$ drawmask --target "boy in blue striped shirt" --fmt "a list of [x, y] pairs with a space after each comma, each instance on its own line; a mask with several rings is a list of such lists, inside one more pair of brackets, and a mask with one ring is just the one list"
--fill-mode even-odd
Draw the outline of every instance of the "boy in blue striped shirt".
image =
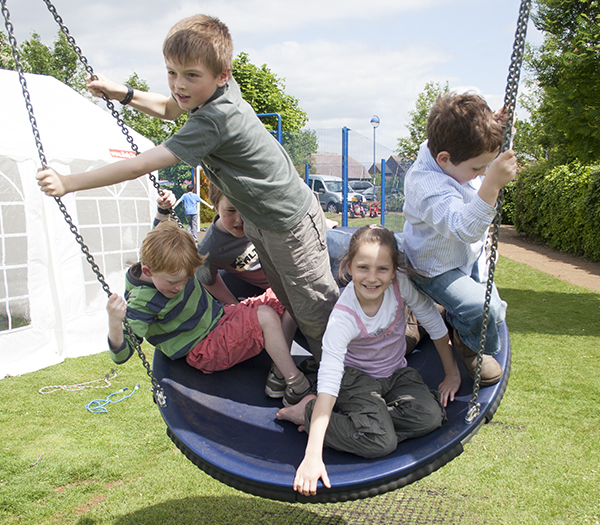
[[202, 265], [204, 257], [199, 255], [192, 236], [172, 222], [164, 221], [148, 233], [142, 244], [139, 262], [127, 271], [125, 299], [114, 293], [108, 299], [109, 330], [108, 339], [111, 358], [119, 365], [130, 359], [136, 346], [122, 327], [126, 316], [133, 332], [140, 342], [144, 338], [171, 359], [185, 357], [188, 364], [206, 373], [227, 369], [258, 354], [265, 348], [284, 378], [279, 385], [269, 381], [264, 391], [271, 397], [282, 398], [285, 406], [295, 404], [312, 390], [312, 386], [302, 372], [298, 370], [290, 354], [291, 343], [296, 330], [296, 324], [270, 288], [260, 297], [251, 297], [236, 305], [223, 305], [208, 294], [195, 276], [195, 269]]
[[[454, 329], [453, 342], [459, 356], [472, 376], [474, 375], [481, 328], [486, 287], [487, 266], [485, 244], [489, 228], [496, 212], [495, 206], [499, 191], [516, 176], [517, 161], [513, 151], [509, 150], [498, 155], [502, 142], [503, 131], [500, 122], [503, 114], [493, 114], [485, 101], [477, 95], [451, 93], [437, 98], [428, 116], [427, 131], [428, 140], [421, 145], [417, 159], [407, 174], [405, 181], [404, 230], [404, 250], [412, 266], [423, 275], [413, 277], [414, 284], [446, 309], [446, 319]], [[502, 369], [492, 356], [500, 350], [499, 329], [505, 319], [506, 303], [502, 301], [494, 286], [490, 306], [490, 314], [485, 350], [481, 376], [481, 386], [495, 384], [502, 377]]]

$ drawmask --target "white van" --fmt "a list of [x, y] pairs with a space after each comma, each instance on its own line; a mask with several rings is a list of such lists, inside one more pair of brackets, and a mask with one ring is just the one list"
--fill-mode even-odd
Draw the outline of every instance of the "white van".
[[[333, 213], [341, 212], [343, 207], [342, 179], [334, 176], [324, 175], [309, 175], [309, 186], [317, 195], [322, 208], [326, 211]], [[362, 195], [354, 193], [351, 189], [348, 189], [348, 194], [347, 198], [350, 208], [350, 203], [355, 199], [363, 199]]]

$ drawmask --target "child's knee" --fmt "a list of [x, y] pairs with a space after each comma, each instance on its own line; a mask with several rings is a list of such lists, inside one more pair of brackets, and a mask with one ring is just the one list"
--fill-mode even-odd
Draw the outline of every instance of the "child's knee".
[[363, 442], [360, 447], [359, 455], [368, 459], [373, 459], [386, 456], [394, 452], [397, 448], [398, 440], [394, 432], [390, 432], [383, 435], [376, 436], [376, 439], [370, 439], [362, 440]]
[[435, 430], [441, 426], [446, 417], [445, 410], [441, 404], [439, 393], [435, 391], [429, 391], [429, 395], [421, 395], [417, 398], [413, 396], [405, 396], [393, 403], [391, 413], [396, 432], [397, 441], [402, 441], [406, 439], [425, 435]]
[[271, 307], [267, 305], [260, 305], [257, 309], [257, 314], [259, 323], [263, 329], [277, 325], [281, 326], [281, 319], [278, 313]]
[[498, 297], [491, 299], [489, 309], [489, 314], [490, 322], [497, 324], [501, 324], [505, 319], [506, 313], [507, 303]]

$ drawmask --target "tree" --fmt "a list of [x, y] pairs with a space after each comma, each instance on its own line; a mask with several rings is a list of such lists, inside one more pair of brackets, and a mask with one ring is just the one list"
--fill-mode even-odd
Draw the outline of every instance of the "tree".
[[[285, 93], [285, 85], [283, 79], [278, 78], [264, 63], [260, 68], [250, 62], [248, 54], [241, 52], [233, 62], [232, 74], [240, 87], [243, 97], [253, 108], [257, 114], [266, 113], [280, 113], [282, 120], [282, 130], [288, 131], [301, 129], [308, 121], [307, 114], [299, 107], [297, 98]], [[274, 116], [263, 120], [267, 129], [274, 131], [277, 127], [277, 120]]]
[[70, 45], [63, 33], [59, 31], [57, 38], [54, 42], [52, 48], [42, 43], [40, 35], [34, 32], [29, 40], [24, 41], [19, 50], [24, 70], [29, 73], [42, 74], [52, 76], [82, 94], [87, 93], [85, 86], [85, 79], [86, 73], [75, 52]]
[[409, 137], [403, 137], [398, 140], [398, 145], [397, 150], [398, 154], [410, 160], [416, 160], [419, 148], [423, 141], [427, 138], [426, 131], [429, 112], [432, 105], [437, 98], [439, 96], [449, 92], [448, 82], [443, 86], [439, 83], [431, 81], [425, 85], [423, 92], [419, 94], [415, 105], [415, 109], [409, 112], [411, 120], [407, 127], [409, 131]]
[[12, 52], [11, 47], [5, 34], [0, 30], [0, 69], [15, 70], [15, 65], [14, 60], [12, 56]]
[[[301, 129], [308, 121], [307, 115], [299, 106], [298, 100], [294, 97], [285, 93], [285, 85], [283, 79], [278, 78], [264, 63], [260, 68], [250, 62], [248, 54], [241, 52], [233, 62], [232, 73], [239, 86], [243, 97], [253, 108], [257, 114], [270, 113], [278, 113], [282, 118], [283, 145], [290, 156], [298, 172], [303, 174], [303, 167], [308, 161], [309, 155], [318, 151], [318, 139], [314, 131], [302, 131]], [[277, 129], [278, 122], [276, 117], [262, 117], [265, 126], [270, 132]]]
[[283, 132], [283, 145], [290, 157], [299, 174], [303, 174], [304, 166], [309, 163], [310, 155], [318, 151], [318, 137], [316, 131], [312, 130], [295, 130]]
[[538, 128], [538, 140], [542, 149], [546, 151], [552, 165], [564, 164], [577, 159], [585, 163], [595, 162], [600, 159], [600, 91], [596, 88], [600, 74], [600, 0], [536, 0], [536, 12], [531, 16], [537, 28], [544, 33], [543, 45], [533, 49], [526, 61], [527, 66], [533, 73], [540, 90], [540, 103], [532, 115], [532, 120]]

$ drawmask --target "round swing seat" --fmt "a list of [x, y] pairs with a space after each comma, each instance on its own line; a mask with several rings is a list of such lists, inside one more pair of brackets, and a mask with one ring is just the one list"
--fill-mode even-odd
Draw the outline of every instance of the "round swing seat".
[[[264, 387], [271, 360], [265, 352], [226, 371], [205, 375], [189, 366], [184, 359], [172, 361], [159, 351], [154, 352], [153, 372], [167, 396], [167, 406], [160, 409], [169, 436], [178, 448], [198, 467], [218, 480], [240, 490], [257, 496], [288, 502], [335, 502], [369, 497], [402, 487], [418, 480], [438, 469], [462, 453], [464, 444], [470, 440], [483, 424], [491, 420], [505, 392], [509, 378], [511, 354], [508, 330], [505, 324], [501, 331], [501, 350], [496, 357], [504, 372], [501, 381], [495, 385], [481, 389], [479, 394], [480, 412], [471, 424], [464, 422], [474, 383], [459, 360], [462, 384], [455, 400], [447, 406], [447, 421], [437, 430], [425, 436], [400, 442], [394, 453], [378, 459], [366, 459], [347, 453], [325, 448], [324, 459], [332, 486], [329, 490], [319, 482], [316, 496], [304, 497], [294, 491], [292, 487], [296, 470], [303, 458], [308, 435], [299, 432], [294, 424], [276, 419], [275, 415], [282, 406], [281, 401], [265, 396]], [[434, 389], [443, 380], [444, 374], [440, 358], [432, 342], [427, 337], [408, 357], [408, 364], [418, 370], [427, 384]]]

